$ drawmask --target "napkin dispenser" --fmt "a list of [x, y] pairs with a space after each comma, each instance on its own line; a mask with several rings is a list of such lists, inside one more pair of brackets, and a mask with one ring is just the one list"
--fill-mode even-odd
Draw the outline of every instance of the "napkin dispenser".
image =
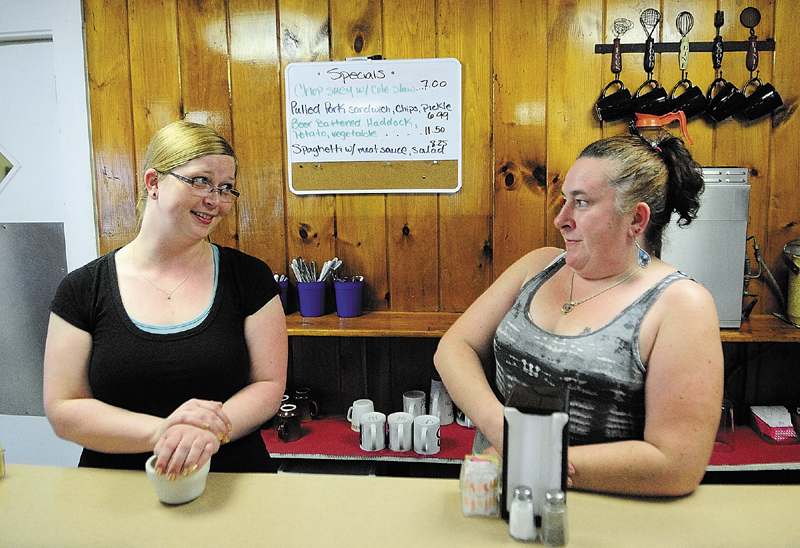
[[516, 486], [527, 486], [532, 490], [535, 516], [539, 518], [542, 513], [541, 509], [546, 491], [558, 489], [566, 491], [568, 463], [567, 456], [569, 439], [568, 418], [568, 392], [562, 389], [547, 387], [527, 387], [519, 385], [512, 389], [504, 408], [503, 488], [501, 515], [507, 521]]

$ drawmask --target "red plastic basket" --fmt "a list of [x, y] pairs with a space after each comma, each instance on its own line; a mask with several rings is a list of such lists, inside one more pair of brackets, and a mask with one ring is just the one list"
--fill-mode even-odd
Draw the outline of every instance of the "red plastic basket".
[[751, 415], [754, 430], [760, 433], [763, 438], [772, 443], [797, 443], [798, 441], [796, 432], [792, 426], [784, 427], [771, 427], [765, 422], [753, 413]]

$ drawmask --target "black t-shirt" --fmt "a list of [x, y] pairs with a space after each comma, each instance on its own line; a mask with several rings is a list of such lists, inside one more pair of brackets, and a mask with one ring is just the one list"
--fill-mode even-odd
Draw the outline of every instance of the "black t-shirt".
[[[199, 324], [185, 331], [167, 334], [148, 333], [136, 326], [124, 308], [118, 286], [114, 251], [68, 274], [61, 283], [51, 304], [51, 311], [74, 326], [91, 334], [93, 347], [88, 370], [89, 384], [93, 397], [108, 404], [136, 412], [165, 417], [190, 398], [197, 398], [224, 402], [249, 383], [250, 359], [244, 336], [244, 320], [281, 292], [269, 267], [260, 260], [230, 248], [219, 247], [218, 285], [207, 317]], [[258, 430], [248, 436], [222, 446], [212, 460], [212, 471], [271, 471], [273, 463], [258, 463], [269, 458]], [[81, 466], [142, 469], [149, 454], [133, 455], [106, 454], [85, 449], [81, 458]]]

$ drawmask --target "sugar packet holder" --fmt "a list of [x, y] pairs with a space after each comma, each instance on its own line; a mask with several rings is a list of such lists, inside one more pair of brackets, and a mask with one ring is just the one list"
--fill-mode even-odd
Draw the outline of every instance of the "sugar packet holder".
[[466, 455], [461, 467], [460, 484], [463, 516], [479, 516], [498, 517], [500, 513], [500, 476], [501, 472], [500, 461], [496, 456], [488, 455], [473, 455]]

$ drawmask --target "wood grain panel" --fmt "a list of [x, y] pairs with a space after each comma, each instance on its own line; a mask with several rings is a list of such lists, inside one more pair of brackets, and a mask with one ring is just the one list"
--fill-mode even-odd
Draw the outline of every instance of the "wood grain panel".
[[603, 66], [602, 56], [586, 52], [594, 52], [594, 45], [602, 39], [602, 0], [578, 0], [567, 5], [556, 0], [550, 0], [548, 12], [548, 67], [559, 67], [548, 80], [547, 153], [548, 172], [547, 245], [563, 247], [563, 239], [552, 222], [560, 210], [561, 186], [568, 171], [579, 153], [585, 146], [601, 137], [600, 125], [594, 113], [593, 104], [599, 94], [596, 79], [586, 79], [585, 74], [600, 74], [602, 70], [608, 71], [608, 66]]
[[[715, 143], [713, 165], [746, 167], [749, 171], [750, 195], [751, 203], [764, 203], [767, 197], [767, 179], [769, 171], [769, 155], [771, 132], [769, 116], [750, 123], [738, 113], [730, 118], [714, 125], [714, 137]], [[719, 7], [725, 14], [725, 24], [721, 31], [725, 40], [748, 40], [749, 30], [741, 25], [739, 19], [741, 11], [748, 6], [752, 6], [766, 13], [766, 9], [772, 11], [770, 0], [721, 0]], [[725, 52], [722, 65], [723, 77], [741, 89], [751, 76], [745, 65], [746, 52]], [[754, 235], [766, 252], [768, 244], [766, 236], [757, 236], [765, 233], [768, 210], [750, 207], [748, 235]], [[761, 277], [752, 281], [749, 290], [758, 294], [759, 301], [753, 313], [774, 309], [774, 296]], [[760, 55], [758, 68], [765, 81], [770, 81], [772, 73], [772, 58], [768, 55]], [[763, 37], [772, 36], [772, 17], [762, 18], [762, 22], [757, 28]], [[748, 251], [752, 251], [752, 246], [748, 243]]]
[[[308, 262], [315, 261], [320, 265], [336, 255], [336, 238], [335, 197], [331, 195], [325, 196], [298, 196], [285, 189], [286, 203], [286, 232], [288, 261], [301, 256]], [[278, 44], [281, 70], [281, 92], [284, 93], [285, 68], [290, 62], [330, 61], [329, 45], [330, 31], [327, 3], [310, 0], [281, 0], [279, 4]], [[303, 384], [315, 383], [312, 388], [324, 389], [325, 398], [335, 401], [335, 406], [342, 407], [342, 382], [352, 380], [359, 370], [349, 362], [342, 362], [339, 358], [342, 348], [338, 339], [330, 338], [306, 347], [307, 339], [301, 348], [296, 343], [292, 367], [294, 381]], [[286, 166], [284, 162], [284, 188], [288, 187], [286, 176]], [[280, 104], [285, 105], [285, 97]]]
[[[796, 116], [798, 60], [791, 47], [798, 39], [792, 3], [772, 0], [662, 0], [654, 4], [631, 4], [622, 0], [477, 0], [473, 2], [377, 0], [198, 0], [85, 0], [85, 12], [100, 248], [104, 253], [130, 240], [135, 233], [133, 211], [141, 157], [154, 131], [188, 113], [222, 129], [242, 157], [241, 185], [245, 192], [237, 213], [224, 228], [226, 241], [239, 246], [281, 270], [296, 255], [320, 262], [339, 254], [348, 268], [369, 278], [366, 309], [423, 311], [458, 310], [476, 298], [490, 280], [525, 252], [542, 245], [563, 245], [551, 221], [558, 209], [560, 184], [579, 150], [597, 137], [627, 131], [624, 123], [599, 124], [592, 106], [611, 74], [608, 55], [594, 54], [594, 44], [611, 42], [613, 19], [625, 16], [634, 23], [622, 43], [644, 42], [639, 13], [651, 5], [663, 11], [657, 39], [677, 42], [676, 15], [684, 9], [695, 15], [690, 40], [710, 42], [714, 35], [713, 16], [717, 8], [725, 11], [726, 23], [721, 32], [726, 41], [747, 39], [748, 31], [738, 21], [742, 8], [753, 5], [761, 11], [758, 39], [776, 38], [775, 53], [760, 53], [760, 77], [777, 85], [786, 103], [775, 115], [749, 123], [738, 117], [716, 125], [700, 117], [689, 124], [695, 158], [704, 165], [737, 164], [751, 169], [750, 234], [757, 238], [766, 261], [784, 287], [787, 279], [780, 257], [783, 244], [797, 235], [798, 209], [795, 193], [800, 170]], [[375, 53], [391, 59], [455, 56], [463, 62], [465, 188], [454, 196], [295, 196], [285, 191], [282, 71], [290, 61], [311, 61]], [[689, 61], [689, 79], [705, 89], [714, 77], [709, 52], [692, 52]], [[621, 79], [634, 91], [645, 78], [641, 54], [625, 54]], [[675, 53], [658, 55], [656, 74], [661, 84], [671, 89], [679, 75]], [[740, 86], [747, 78], [743, 52], [726, 52], [722, 73]], [[751, 286], [759, 295], [758, 313], [769, 313], [779, 306], [761, 280]], [[491, 97], [485, 88], [486, 75], [492, 76]], [[492, 156], [492, 175], [485, 165]]]
[[[386, 234], [386, 218], [385, 195], [360, 194], [344, 194], [336, 197], [336, 216], [337, 256], [343, 261], [342, 274], [351, 275], [364, 275], [365, 281], [363, 308], [370, 310], [385, 310], [389, 309]], [[331, 17], [331, 59], [342, 60], [349, 57], [383, 55], [382, 46], [381, 2], [377, 0], [334, 0], [330, 2]]]
[[127, 243], [133, 237], [135, 225], [136, 183], [134, 156], [133, 131], [131, 116], [131, 91], [130, 62], [128, 46], [128, 10], [125, 0], [106, 2], [100, 0], [87, 0], [84, 6], [86, 13], [86, 51], [103, 53], [87, 56], [91, 123], [94, 155], [94, 170], [100, 252], [104, 254]]
[[177, 7], [176, 1], [152, 2], [145, 0], [129, 0], [132, 112], [135, 141], [136, 186], [139, 191], [143, 184], [143, 165], [147, 147], [154, 134], [163, 127], [182, 118], [183, 112], [180, 88]]
[[[754, 209], [768, 210], [768, 223], [766, 235], [761, 239], [769, 242], [763, 254], [785, 293], [788, 285], [789, 272], [781, 260], [782, 248], [789, 241], [800, 238], [800, 200], [797, 195], [800, 178], [800, 121], [797, 110], [800, 93], [800, 58], [796, 52], [796, 45], [800, 43], [800, 25], [796, 25], [797, 5], [784, 1], [775, 1], [774, 11], [776, 50], [774, 57], [773, 83], [785, 102], [771, 117], [772, 137], [769, 150], [770, 170], [768, 181], [769, 195], [761, 202], [754, 202], [751, 197], [751, 215]], [[770, 12], [762, 12], [762, 19], [770, 16]], [[774, 305], [770, 310], [776, 310], [778, 306]]]
[[547, 148], [546, 117], [552, 114], [548, 104], [547, 85], [548, 69], [547, 60], [547, 3], [522, 0], [494, 2], [492, 23], [494, 108], [493, 116], [494, 188], [493, 251], [494, 278], [498, 276], [525, 253], [545, 244], [547, 231]]
[[239, 249], [267, 262], [276, 274], [288, 274], [284, 209], [285, 189], [283, 182], [284, 135], [282, 121], [283, 110], [281, 104], [280, 65], [275, 45], [277, 41], [277, 14], [275, 0], [238, 0], [229, 2], [231, 67], [231, 96], [233, 133], [239, 164], [237, 187], [243, 195], [237, 200], [239, 219], [238, 227]]
[[[307, 261], [315, 261], [320, 265], [335, 256], [336, 251], [335, 232], [335, 198], [331, 196], [298, 196], [286, 191], [286, 214], [287, 248], [289, 261], [301, 256]], [[293, 62], [330, 61], [329, 48], [329, 27], [327, 3], [323, 3], [312, 0], [282, 0], [279, 4], [279, 40], [281, 67], [281, 81], [284, 82], [286, 65]], [[284, 171], [284, 186], [286, 186], [286, 171]]]
[[[394, 311], [433, 311], [439, 308], [438, 200], [436, 195], [389, 195], [386, 200], [390, 303], [390, 309]], [[433, 58], [437, 55], [435, 43], [436, 27], [434, 3], [423, 0], [384, 0], [383, 28], [385, 57], [391, 59]]]
[[437, 3], [438, 11], [437, 51], [439, 57], [453, 57], [460, 60], [462, 67], [462, 126], [463, 130], [462, 173], [462, 189], [452, 195], [439, 195], [440, 309], [446, 311], [463, 311], [472, 303], [474, 294], [484, 291], [493, 280], [491, 239], [492, 193], [490, 183], [492, 179], [491, 129], [491, 33], [487, 32], [491, 25], [491, 0], [478, 0], [468, 3], [457, 0], [443, 0]]
[[[184, 116], [188, 120], [209, 125], [218, 131], [236, 147], [232, 133], [230, 86], [229, 77], [229, 51], [226, 0], [178, 0], [181, 86]], [[236, 207], [233, 207], [225, 219], [218, 224], [211, 235], [211, 240], [221, 245], [237, 248], [237, 230]]]

